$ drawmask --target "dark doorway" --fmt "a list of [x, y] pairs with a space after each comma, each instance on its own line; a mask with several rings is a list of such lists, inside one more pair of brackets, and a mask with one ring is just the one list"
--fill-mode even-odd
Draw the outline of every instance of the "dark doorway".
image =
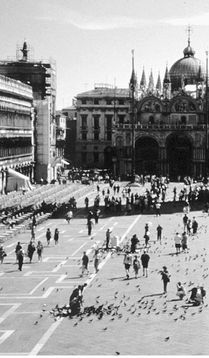
[[179, 175], [182, 179], [185, 176], [189, 176], [193, 173], [191, 173], [192, 151], [192, 145], [189, 139], [186, 135], [182, 134], [175, 134], [168, 137], [167, 142], [167, 157], [169, 165], [169, 174], [170, 178], [176, 180]]
[[113, 163], [112, 161], [113, 155], [113, 149], [110, 147], [106, 147], [104, 150], [104, 168], [111, 169], [112, 171], [113, 167]]
[[158, 174], [158, 154], [159, 150], [158, 143], [152, 138], [148, 137], [144, 137], [137, 140], [135, 146], [135, 162], [136, 174]]

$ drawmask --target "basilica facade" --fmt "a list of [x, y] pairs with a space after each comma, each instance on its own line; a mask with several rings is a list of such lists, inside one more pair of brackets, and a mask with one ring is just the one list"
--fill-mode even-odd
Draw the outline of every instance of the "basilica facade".
[[[85, 106], [85, 111], [81, 114], [81, 104], [84, 97], [81, 93], [77, 98], [78, 102], [77, 127], [77, 147], [79, 156], [79, 148], [92, 148], [91, 156], [97, 159], [97, 167], [103, 168], [108, 165], [116, 176], [125, 176], [134, 172], [138, 174], [148, 174], [169, 175], [172, 179], [189, 175], [195, 177], [204, 176], [207, 170], [208, 128], [208, 105], [206, 95], [207, 90], [206, 71], [204, 65], [195, 56], [195, 52], [191, 46], [189, 38], [187, 46], [183, 52], [183, 56], [172, 65], [170, 69], [166, 68], [163, 82], [159, 75], [155, 86], [152, 71], [147, 82], [144, 69], [140, 82], [137, 84], [133, 71], [129, 89], [121, 91], [119, 89], [110, 91], [106, 90], [104, 98], [99, 98], [98, 91], [88, 91], [88, 100], [91, 99], [92, 106]], [[81, 159], [82, 157], [80, 153], [80, 163], [88, 168], [87, 150], [84, 150], [85, 165]], [[89, 141], [86, 135], [82, 136], [82, 120], [87, 134], [89, 130]], [[94, 122], [94, 136], [89, 126]], [[95, 135], [95, 130], [99, 133], [102, 127], [102, 136]], [[100, 156], [93, 154], [94, 148], [98, 151]], [[123, 92], [123, 99], [117, 96]], [[108, 116], [108, 110], [112, 111]], [[119, 103], [123, 104], [120, 109]], [[110, 133], [107, 137], [108, 129]], [[98, 139], [96, 143], [94, 138]]]

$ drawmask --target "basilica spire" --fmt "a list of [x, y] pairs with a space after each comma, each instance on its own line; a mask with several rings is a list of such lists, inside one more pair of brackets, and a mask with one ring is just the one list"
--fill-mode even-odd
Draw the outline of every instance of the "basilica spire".
[[144, 67], [143, 69], [140, 83], [140, 87], [142, 90], [146, 90], [145, 89], [147, 85], [145, 73]]
[[160, 93], [162, 89], [161, 78], [160, 77], [160, 73], [158, 73], [157, 83], [156, 84], [156, 88], [157, 92], [159, 92]]
[[171, 82], [169, 73], [168, 68], [168, 67], [166, 64], [165, 77], [164, 75], [163, 85], [168, 84]]
[[135, 73], [134, 64], [134, 50], [132, 50], [132, 72], [129, 84], [129, 86], [131, 93], [135, 95], [137, 91], [137, 78]]
[[154, 88], [154, 81], [153, 77], [152, 68], [151, 70], [149, 78], [148, 89], [149, 92], [153, 92]]
[[168, 99], [169, 97], [170, 99], [171, 89], [171, 82], [169, 73], [167, 64], [166, 66], [165, 74], [164, 78], [163, 83], [163, 93], [164, 97]]

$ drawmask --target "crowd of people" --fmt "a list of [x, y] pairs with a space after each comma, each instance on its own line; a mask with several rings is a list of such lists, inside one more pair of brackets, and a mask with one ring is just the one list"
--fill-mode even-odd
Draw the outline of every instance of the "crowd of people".
[[[89, 205], [90, 200], [87, 195], [84, 200], [84, 207], [87, 213], [87, 233], [92, 239], [92, 233], [93, 227], [97, 225], [102, 214], [116, 214], [138, 212], [142, 214], [147, 210], [154, 209], [157, 217], [161, 217], [161, 206], [166, 200], [169, 183], [169, 178], [163, 178], [154, 176], [150, 178], [150, 189], [146, 188], [143, 194], [132, 191], [131, 187], [124, 187], [119, 183], [115, 183], [111, 181], [109, 187], [101, 189], [98, 183], [96, 187], [96, 195], [94, 199], [92, 207]], [[106, 229], [102, 250], [108, 252], [114, 249], [121, 255], [123, 255], [123, 263], [125, 270], [125, 279], [129, 280], [132, 273], [135, 279], [139, 279], [142, 276], [147, 278], [149, 274], [149, 263], [152, 262], [152, 256], [149, 248], [157, 243], [161, 244], [163, 239], [163, 228], [159, 222], [155, 229], [155, 234], [151, 233], [151, 223], [147, 222], [144, 229], [144, 233], [137, 234], [133, 234], [128, 243], [122, 248], [117, 245], [112, 245], [113, 237], [111, 228]], [[202, 200], [205, 204], [208, 213], [209, 207], [209, 198], [207, 184], [203, 183], [194, 183], [187, 178], [182, 189], [178, 192], [175, 186], [173, 190], [173, 202], [180, 201], [184, 202], [182, 221], [182, 233], [176, 232], [172, 244], [175, 248], [174, 254], [189, 253], [189, 237], [197, 234], [199, 225], [194, 215], [191, 218], [191, 209], [190, 205], [193, 201]], [[38, 207], [34, 209], [31, 219], [31, 238], [25, 251], [20, 241], [16, 244], [15, 252], [19, 270], [21, 271], [26, 256], [31, 264], [34, 254], [36, 251], [38, 260], [41, 263], [44, 247], [43, 243], [40, 240], [36, 243], [36, 215], [41, 211], [45, 212], [49, 210], [62, 215], [69, 225], [77, 209], [77, 201], [73, 195], [66, 203], [57, 204], [56, 202], [47, 204], [44, 200]], [[197, 305], [202, 303], [206, 294], [204, 287], [198, 285], [192, 289], [190, 298], [186, 302]], [[167, 266], [163, 265], [159, 272], [163, 285], [163, 294], [167, 294], [168, 285], [172, 279]], [[47, 228], [46, 235], [46, 246], [50, 246], [52, 238], [56, 246], [59, 242], [59, 230], [57, 227], [54, 232]], [[81, 259], [82, 264], [80, 277], [88, 276], [90, 272], [89, 267], [89, 257], [85, 250]], [[99, 247], [95, 247], [92, 255], [94, 264], [95, 274], [99, 271], [101, 260], [101, 251]], [[176, 294], [181, 301], [187, 294], [185, 288], [179, 280], [176, 284]], [[74, 301], [75, 297], [80, 297], [80, 304], [82, 304], [84, 286], [79, 286], [76, 292], [71, 295], [70, 304]], [[4, 257], [7, 255], [2, 244], [0, 248], [0, 260], [3, 265]], [[145, 185], [146, 179], [142, 184]]]

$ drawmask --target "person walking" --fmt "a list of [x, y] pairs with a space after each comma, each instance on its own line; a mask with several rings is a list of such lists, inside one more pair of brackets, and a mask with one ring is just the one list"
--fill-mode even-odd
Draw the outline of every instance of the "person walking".
[[42, 241], [38, 241], [37, 248], [36, 247], [38, 258], [39, 263], [41, 261], [42, 261], [43, 246], [44, 245], [40, 242]]
[[31, 230], [31, 239], [34, 240], [35, 240], [35, 230], [36, 226], [32, 223]]
[[47, 228], [46, 234], [47, 244], [48, 246], [50, 243], [51, 238], [52, 234], [51, 236], [51, 232], [50, 228]]
[[174, 238], [175, 246], [176, 250], [176, 254], [179, 254], [180, 253], [181, 243], [181, 237], [178, 232], [177, 232]]
[[157, 229], [157, 241], [161, 242], [160, 243], [161, 245], [162, 233], [163, 228], [159, 225], [161, 224], [158, 225], [156, 231]]
[[126, 274], [126, 278], [129, 279], [129, 271], [132, 264], [132, 255], [127, 251], [125, 254], [123, 263], [124, 263], [125, 270]]
[[18, 242], [15, 249], [16, 259], [16, 264], [18, 261], [18, 253], [21, 248], [22, 250], [22, 247], [20, 243], [21, 242]]
[[139, 240], [136, 234], [135, 233], [131, 239], [131, 253], [135, 253], [137, 244], [138, 244]]
[[191, 219], [188, 219], [187, 224], [187, 228], [186, 226], [187, 232], [188, 233], [186, 234], [191, 235]]
[[82, 271], [81, 276], [83, 276], [85, 272], [88, 274], [89, 274], [88, 268], [89, 258], [84, 250], [82, 258]]
[[94, 220], [90, 219], [87, 221], [88, 235], [89, 236], [90, 236], [92, 232], [93, 225], [93, 221]]
[[111, 232], [112, 232], [110, 228], [108, 228], [106, 232], [106, 250], [109, 250], [109, 245], [111, 236]]
[[145, 225], [145, 236], [146, 234], [149, 230], [149, 224], [147, 222]]
[[186, 229], [187, 225], [187, 223], [189, 219], [186, 213], [185, 214], [183, 217], [183, 221], [184, 231]]
[[156, 216], [160, 216], [161, 214], [161, 204], [158, 200], [155, 204], [156, 214]]
[[145, 245], [147, 248], [148, 244], [148, 243], [150, 239], [150, 234], [148, 230], [144, 236], [145, 241]]
[[59, 240], [59, 231], [57, 227], [54, 232], [54, 239], [55, 245], [57, 245]]
[[140, 262], [136, 254], [134, 257], [133, 263], [133, 267], [135, 275], [136, 280], [138, 278], [138, 274], [140, 267], [141, 267]]
[[95, 224], [97, 224], [99, 219], [100, 213], [100, 209], [96, 209], [94, 214]]
[[18, 251], [17, 256], [18, 254], [18, 267], [19, 271], [22, 271], [22, 269], [24, 258], [24, 252], [22, 248]]
[[161, 271], [160, 272], [163, 283], [164, 294], [167, 293], [167, 285], [169, 281], [170, 283], [170, 276], [166, 266], [163, 266], [163, 270]]
[[99, 252], [96, 248], [94, 255], [94, 263], [95, 273], [96, 273], [100, 270], [98, 269], [99, 263]]
[[182, 251], [188, 253], [188, 247], [187, 245], [188, 237], [185, 231], [184, 233], [183, 231], [181, 243], [182, 247]]
[[36, 251], [35, 245], [32, 240], [31, 242], [30, 240], [30, 242], [27, 249], [27, 254], [29, 258], [31, 264], [33, 256], [35, 249]]
[[0, 245], [0, 261], [2, 265], [4, 260], [4, 259], [7, 255], [4, 249], [3, 245]]
[[87, 197], [85, 197], [85, 206], [88, 211], [89, 202], [89, 198]]
[[194, 234], [198, 233], [197, 232], [198, 224], [195, 218], [196, 217], [193, 217], [192, 224], [193, 235]]
[[143, 269], [143, 276], [149, 277], [148, 276], [148, 266], [150, 258], [150, 257], [144, 249], [143, 255], [142, 253], [141, 257], [141, 261]]

